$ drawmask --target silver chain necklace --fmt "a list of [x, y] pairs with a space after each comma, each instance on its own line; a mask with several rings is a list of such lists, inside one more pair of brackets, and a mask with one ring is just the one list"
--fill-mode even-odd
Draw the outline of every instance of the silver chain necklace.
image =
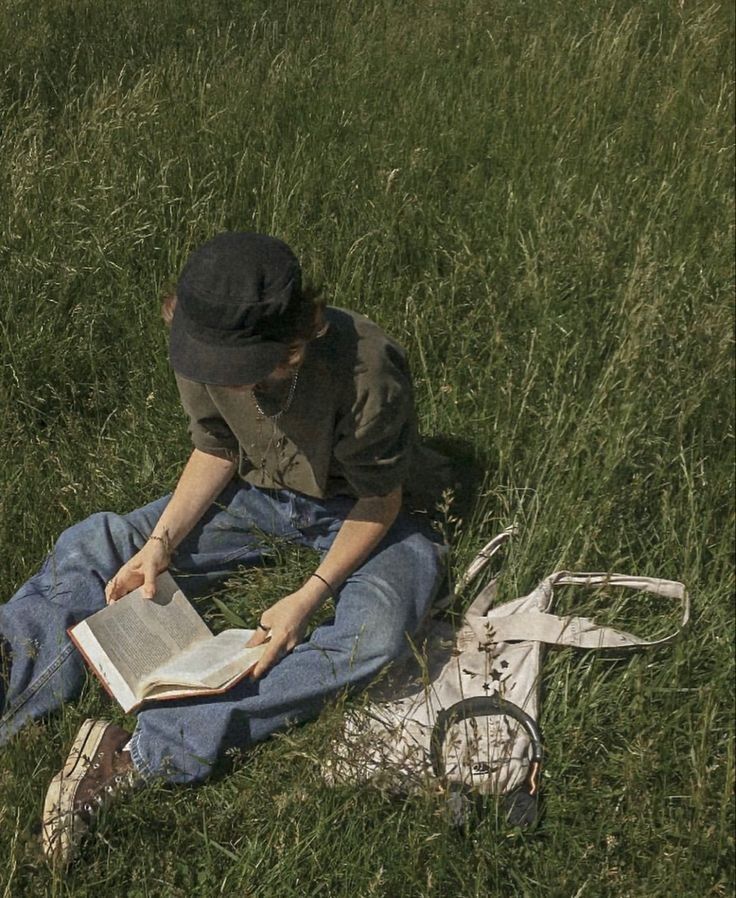
[[275, 413], [270, 415], [266, 414], [259, 403], [255, 390], [255, 385], [251, 390], [252, 397], [256, 408], [261, 417], [273, 421], [277, 420], [288, 411], [293, 401], [298, 380], [299, 370], [298, 367], [293, 373], [289, 390], [288, 395], [283, 406]]

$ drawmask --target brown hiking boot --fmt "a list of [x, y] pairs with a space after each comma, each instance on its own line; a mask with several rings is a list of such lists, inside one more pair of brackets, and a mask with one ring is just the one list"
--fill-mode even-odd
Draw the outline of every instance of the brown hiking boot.
[[142, 778], [135, 770], [130, 753], [123, 750], [130, 738], [130, 734], [110, 721], [87, 719], [81, 727], [62, 770], [54, 777], [47, 792], [43, 811], [42, 832], [43, 851], [47, 858], [55, 864], [66, 864], [71, 860], [82, 838], [89, 828], [97, 812], [119, 793], [142, 784]]

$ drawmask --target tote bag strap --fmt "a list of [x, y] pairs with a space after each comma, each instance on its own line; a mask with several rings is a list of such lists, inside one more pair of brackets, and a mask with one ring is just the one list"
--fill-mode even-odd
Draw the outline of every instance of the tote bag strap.
[[690, 601], [685, 585], [677, 581], [612, 573], [574, 573], [562, 571], [553, 574], [544, 581], [548, 586], [576, 585], [588, 587], [605, 586], [623, 587], [679, 601], [682, 611], [681, 622], [676, 631], [660, 639], [648, 640], [622, 630], [596, 624], [593, 620], [582, 617], [563, 617], [539, 611], [520, 612], [495, 616], [492, 611], [484, 620], [487, 636], [494, 642], [519, 641], [532, 641], [561, 646], [569, 646], [586, 649], [601, 649], [642, 648], [662, 645], [672, 642], [687, 624], [690, 616]]
[[511, 525], [491, 539], [477, 554], [457, 581], [456, 592], [460, 591], [470, 584], [488, 563], [493, 556], [501, 549], [510, 538], [518, 532], [516, 525]]
[[[511, 525], [492, 538], [476, 555], [456, 582], [454, 590], [434, 602], [431, 611], [431, 616], [436, 616], [443, 612], [452, 604], [455, 599], [478, 575], [495, 555], [518, 530], [517, 525]], [[470, 613], [485, 613], [491, 602], [491, 598], [486, 599], [484, 604], [482, 597], [480, 603], [483, 607], [479, 607], [477, 598], [469, 610]], [[493, 583], [487, 589], [489, 594], [493, 594]], [[485, 594], [481, 592], [481, 597]]]

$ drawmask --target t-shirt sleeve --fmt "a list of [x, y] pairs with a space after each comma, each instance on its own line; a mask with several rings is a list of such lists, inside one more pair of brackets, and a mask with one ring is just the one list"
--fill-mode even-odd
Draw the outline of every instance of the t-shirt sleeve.
[[377, 360], [361, 366], [355, 377], [355, 389], [349, 409], [337, 423], [334, 455], [340, 467], [342, 475], [358, 497], [385, 496], [407, 480], [416, 439], [416, 418], [411, 377], [403, 354], [389, 345]]
[[237, 460], [239, 456], [239, 446], [236, 438], [213, 401], [206, 386], [176, 375], [176, 380], [182, 405], [189, 419], [189, 432], [194, 447], [208, 454], [227, 459]]

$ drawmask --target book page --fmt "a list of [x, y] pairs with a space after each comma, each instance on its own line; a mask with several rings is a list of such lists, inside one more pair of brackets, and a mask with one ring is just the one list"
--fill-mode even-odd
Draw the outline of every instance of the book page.
[[90, 631], [85, 621], [74, 626], [70, 631], [70, 635], [78, 649], [100, 679], [107, 690], [120, 704], [125, 712], [129, 711], [141, 702], [137, 693], [110, 662], [106, 654]]
[[211, 634], [207, 626], [179, 589], [171, 576], [165, 572], [157, 578], [157, 592], [153, 599], [145, 598], [138, 589], [86, 619], [85, 628], [100, 647], [107, 655], [110, 663], [133, 693], [139, 694], [140, 683], [154, 670], [174, 655], [198, 640], [210, 638]]
[[253, 630], [231, 629], [196, 643], [152, 672], [141, 685], [144, 694], [148, 694], [149, 689], [159, 686], [171, 686], [219, 688], [236, 676], [244, 673], [257, 662], [266, 648], [266, 644], [248, 648], [247, 644], [254, 632]]

